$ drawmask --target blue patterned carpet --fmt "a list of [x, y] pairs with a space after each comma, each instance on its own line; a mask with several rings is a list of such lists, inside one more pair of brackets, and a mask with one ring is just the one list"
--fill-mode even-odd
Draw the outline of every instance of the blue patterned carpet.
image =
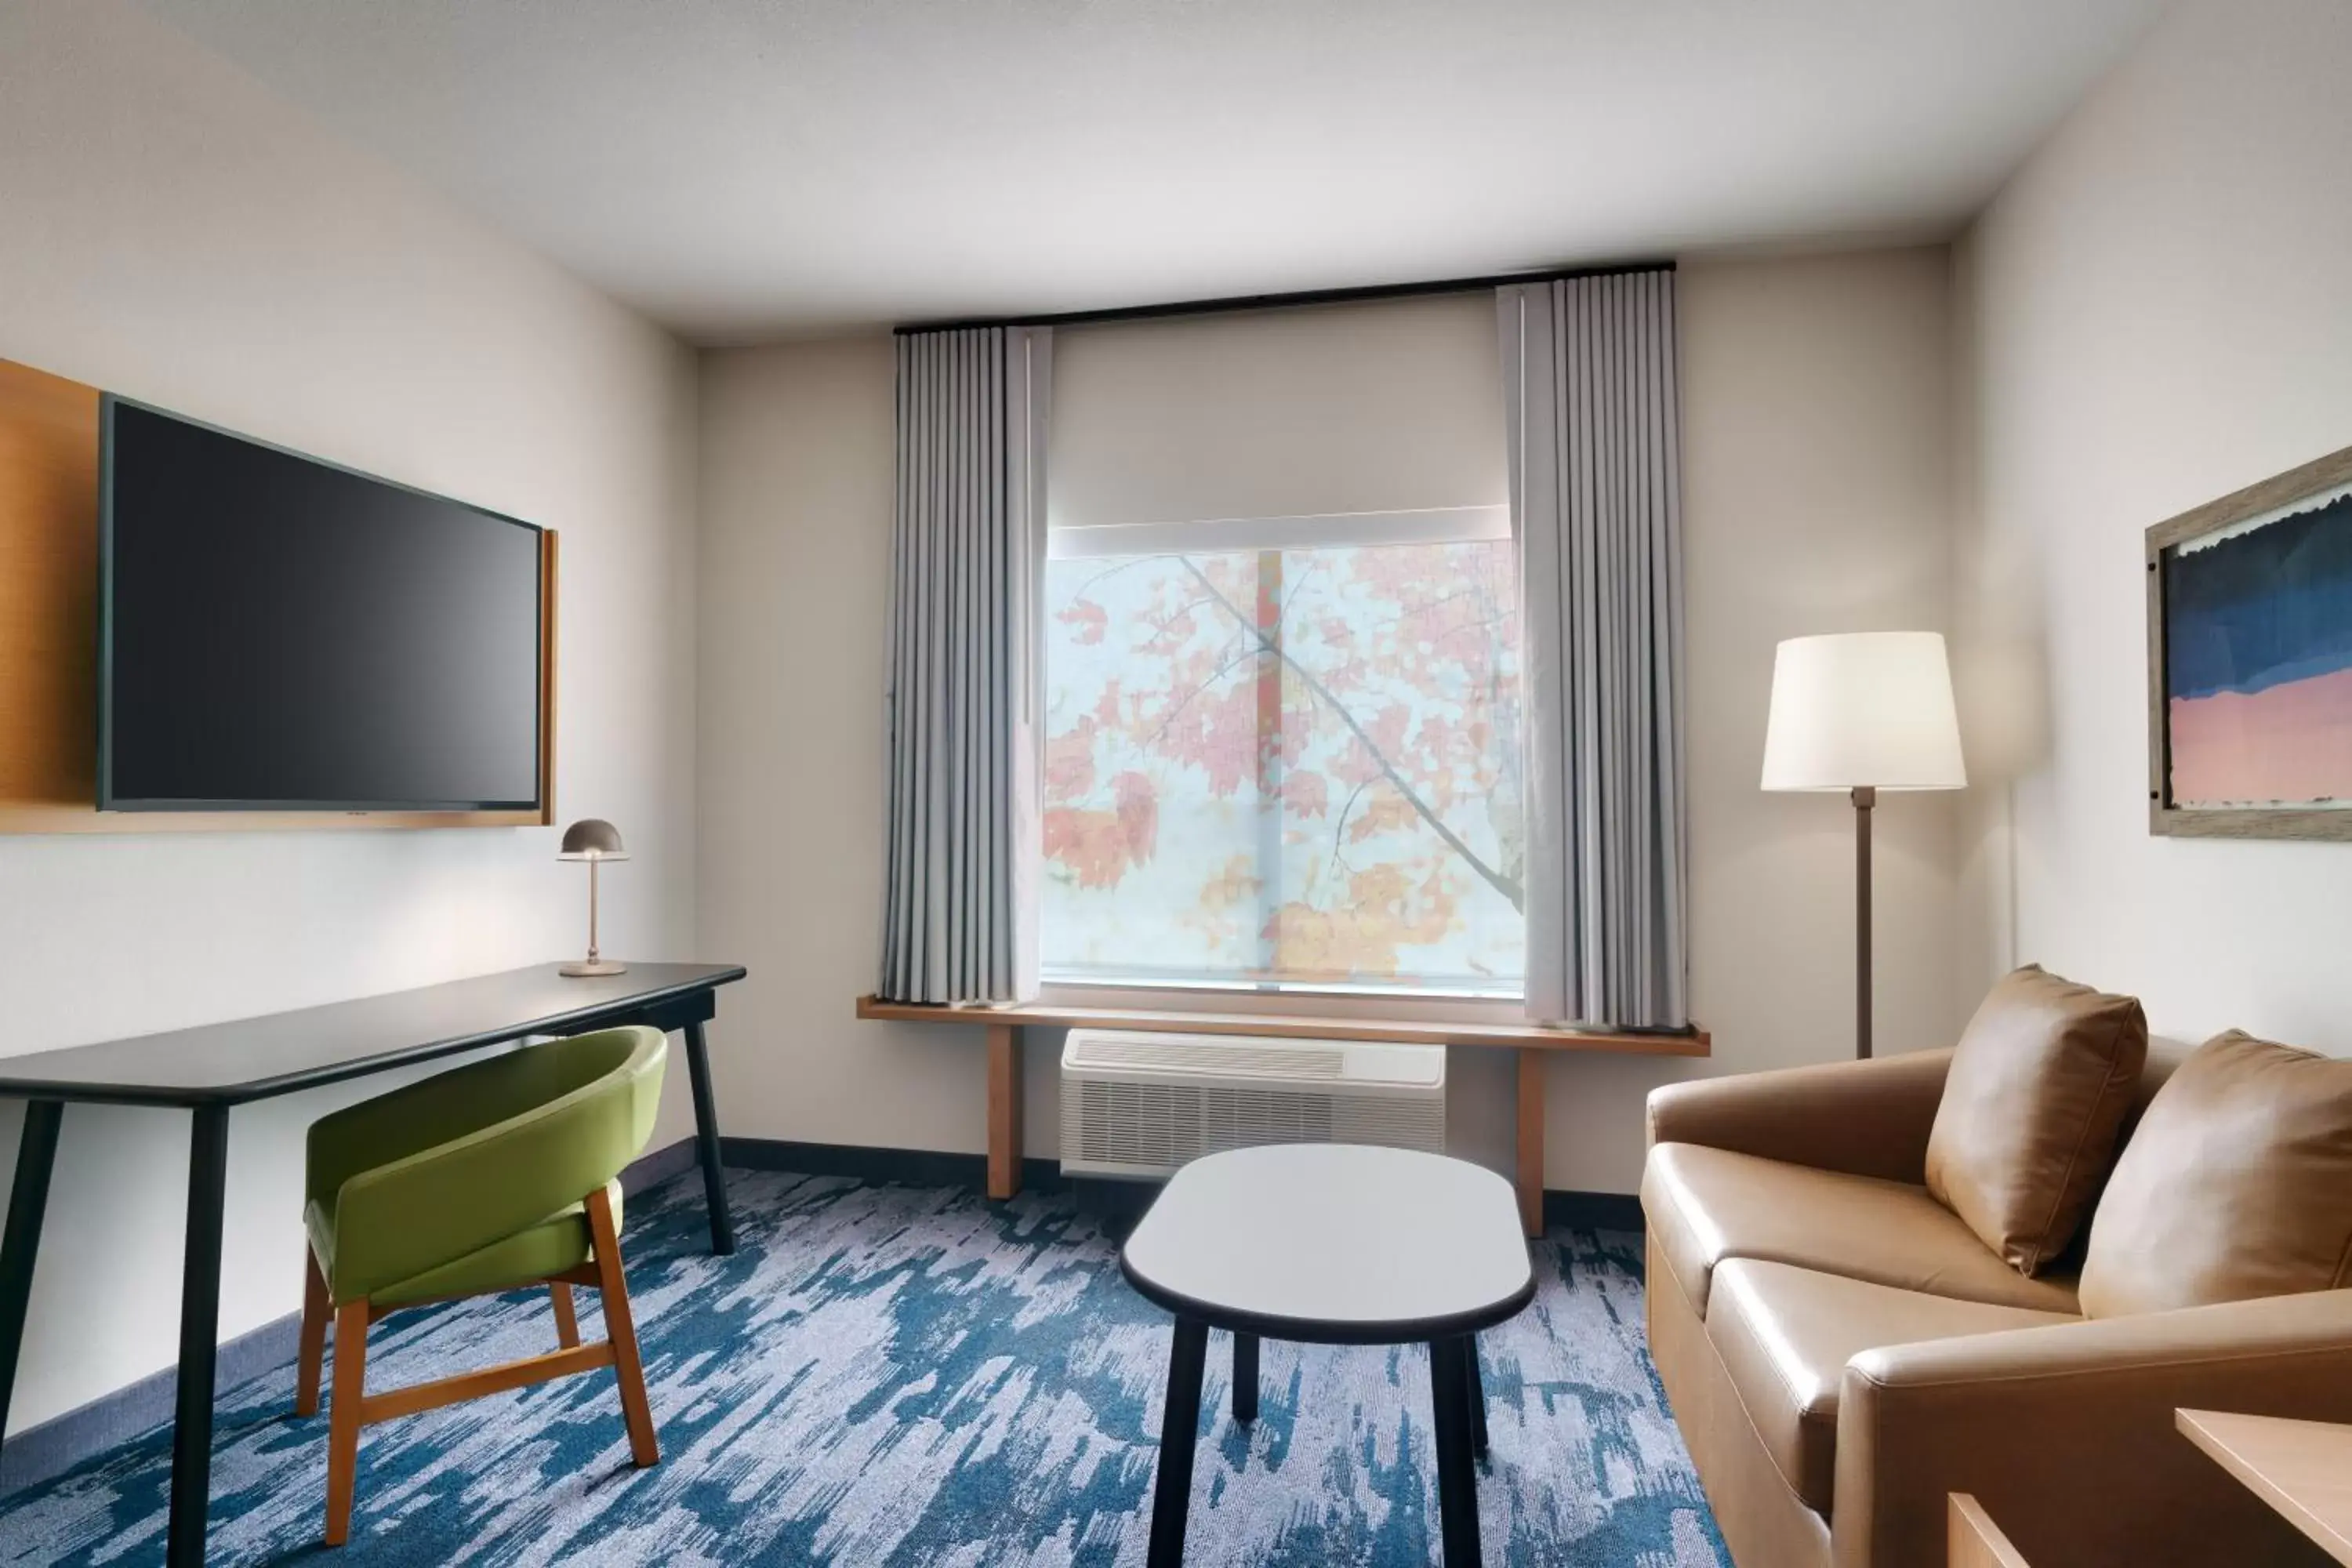
[[[676, 1183], [629, 1205], [625, 1245], [664, 1462], [643, 1473], [630, 1468], [611, 1373], [595, 1373], [375, 1426], [362, 1434], [352, 1544], [339, 1553], [320, 1547], [327, 1420], [291, 1417], [291, 1367], [226, 1391], [219, 1404], [210, 1538], [215, 1563], [583, 1564], [1142, 1565], [1170, 1321], [1126, 1289], [1109, 1240], [1066, 1198], [1030, 1197], [996, 1208], [964, 1192], [739, 1172], [731, 1179], [742, 1247], [731, 1259], [709, 1256], [698, 1192]], [[1617, 1233], [1558, 1230], [1538, 1245], [1538, 1297], [1526, 1314], [1481, 1339], [1493, 1454], [1478, 1482], [1487, 1563], [1717, 1568], [1727, 1562], [1643, 1347], [1639, 1247]], [[1425, 1355], [1418, 1351], [1264, 1345], [1262, 1416], [1246, 1433], [1229, 1418], [1230, 1342], [1213, 1333], [1186, 1560], [1194, 1565], [1401, 1568], [1435, 1562], [1433, 1464]], [[0, 1505], [0, 1564], [160, 1563], [170, 1438], [162, 1429]], [[457, 1304], [391, 1320], [371, 1338], [371, 1386], [414, 1381], [554, 1348], [551, 1312], [542, 1293]], [[583, 1292], [583, 1332], [597, 1338], [602, 1318]]]

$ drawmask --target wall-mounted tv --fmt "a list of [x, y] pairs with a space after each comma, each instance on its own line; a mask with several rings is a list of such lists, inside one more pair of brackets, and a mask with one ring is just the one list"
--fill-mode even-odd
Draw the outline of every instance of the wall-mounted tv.
[[99, 808], [110, 811], [531, 811], [542, 806], [543, 532], [535, 526], [224, 432], [111, 395], [101, 404]]

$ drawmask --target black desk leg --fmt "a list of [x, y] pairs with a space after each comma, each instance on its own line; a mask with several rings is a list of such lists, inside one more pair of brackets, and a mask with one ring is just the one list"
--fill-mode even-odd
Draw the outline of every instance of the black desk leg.
[[696, 1119], [698, 1153], [704, 1182], [713, 1253], [730, 1256], [736, 1248], [725, 1191], [719, 1132], [703, 1026], [698, 1020], [683, 1025]]
[[205, 1557], [223, 1231], [228, 1107], [209, 1104], [194, 1110], [189, 1173], [167, 1561], [172, 1568], [200, 1568]]
[[1485, 1458], [1489, 1450], [1486, 1404], [1477, 1343], [1474, 1335], [1464, 1339], [1474, 1450], [1478, 1457]]
[[0, 1433], [4, 1435], [26, 1318], [34, 1268], [60, 1127], [62, 1102], [37, 1099], [26, 1105], [4, 1235], [0, 1235]]
[[1259, 1412], [1260, 1352], [1260, 1336], [1235, 1331], [1234, 1338], [1233, 1390], [1233, 1415], [1237, 1422], [1255, 1421]]
[[1147, 1568], [1180, 1568], [1182, 1559], [1199, 1420], [1207, 1331], [1204, 1322], [1179, 1318], [1175, 1323], [1149, 1538]]
[[1445, 1568], [1480, 1568], [1481, 1555], [1467, 1368], [1471, 1341], [1460, 1337], [1433, 1342], [1430, 1347], [1441, 1524]]

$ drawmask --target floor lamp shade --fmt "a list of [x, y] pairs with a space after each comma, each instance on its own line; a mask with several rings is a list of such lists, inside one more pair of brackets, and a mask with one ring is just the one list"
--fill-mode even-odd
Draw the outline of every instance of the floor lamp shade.
[[1862, 786], [1885, 790], [1937, 790], [1964, 787], [1966, 777], [1944, 639], [1931, 631], [1819, 635], [1782, 641], [1777, 652], [1762, 773], [1762, 787], [1770, 791], [1842, 791]]
[[1872, 1055], [1871, 822], [1878, 791], [1946, 790], [1964, 787], [1966, 777], [1944, 639], [1934, 632], [1830, 634], [1790, 639], [1778, 645], [1760, 784], [1768, 791], [1849, 791], [1856, 815], [1856, 1055]]

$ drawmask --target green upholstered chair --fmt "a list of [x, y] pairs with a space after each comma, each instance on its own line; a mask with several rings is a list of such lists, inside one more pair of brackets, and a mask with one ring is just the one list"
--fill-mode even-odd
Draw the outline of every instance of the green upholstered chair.
[[[618, 1250], [619, 1172], [643, 1150], [652, 1133], [667, 1047], [662, 1033], [635, 1025], [532, 1046], [448, 1071], [324, 1117], [310, 1127], [307, 1149], [307, 1288], [299, 1360], [297, 1414], [316, 1414], [328, 1318], [335, 1326], [325, 1542], [340, 1546], [348, 1537], [361, 1426], [572, 1373], [614, 1367], [635, 1463], [643, 1468], [659, 1458]], [[551, 1291], [560, 1348], [552, 1352], [470, 1373], [370, 1394], [363, 1390], [367, 1328], [387, 1313], [453, 1298], [544, 1286]], [[608, 1339], [582, 1345], [570, 1291], [576, 1283], [600, 1290]]]

